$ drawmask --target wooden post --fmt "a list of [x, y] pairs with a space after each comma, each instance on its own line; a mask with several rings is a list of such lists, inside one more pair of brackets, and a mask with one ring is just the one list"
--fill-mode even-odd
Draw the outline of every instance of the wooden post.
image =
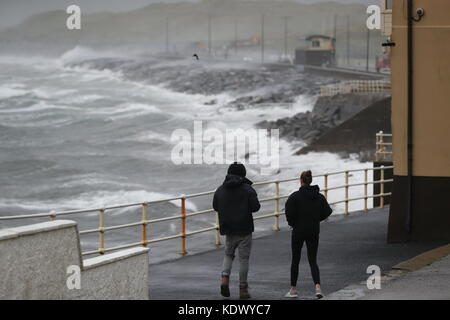
[[280, 231], [279, 221], [280, 209], [280, 197], [279, 182], [275, 182], [275, 195], [276, 193], [275, 200], [275, 223], [273, 227], [273, 230], [276, 231]]
[[102, 210], [99, 210], [99, 252], [101, 255], [104, 254], [105, 250], [105, 246], [104, 227], [105, 227], [104, 222], [104, 214], [105, 210], [104, 209], [100, 209]]
[[349, 180], [349, 172], [347, 171], [345, 171], [345, 209], [344, 214], [347, 215], [349, 214], [349, 205], [348, 207], [349, 200], [348, 202], [349, 196], [349, 186], [348, 188]]
[[365, 169], [364, 172], [364, 206], [364, 211], [368, 211], [368, 177], [368, 169]]
[[380, 181], [381, 179], [380, 192], [380, 207], [383, 208], [384, 208], [384, 166], [381, 166]]
[[181, 246], [179, 254], [182, 255], [183, 255], [187, 254], [186, 247], [186, 219], [185, 202], [185, 198], [181, 198]]
[[221, 244], [220, 234], [220, 230], [219, 217], [218, 212], [215, 212], [216, 224], [215, 240], [215, 244], [216, 246], [220, 246]]
[[142, 206], [142, 212], [141, 221], [142, 223], [141, 242], [144, 247], [147, 247], [147, 224], [148, 226], [147, 219], [147, 215], [148, 205], [147, 203], [143, 203]]

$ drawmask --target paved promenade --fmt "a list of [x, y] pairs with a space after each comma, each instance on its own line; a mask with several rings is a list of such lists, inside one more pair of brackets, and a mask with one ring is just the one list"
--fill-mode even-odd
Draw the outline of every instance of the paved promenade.
[[362, 299], [373, 300], [388, 300], [392, 299], [396, 300], [400, 299], [417, 300], [429, 299], [436, 300], [450, 300], [450, 255], [437, 261], [419, 270], [411, 272], [385, 283], [381, 290], [376, 290], [367, 293]]
[[[367, 279], [366, 269], [370, 265], [378, 265], [383, 273], [391, 271], [392, 266], [445, 243], [428, 243], [386, 244], [388, 209], [375, 209], [365, 213], [355, 213], [348, 217], [340, 216], [333, 216], [326, 222], [322, 223], [318, 261], [321, 273], [322, 286], [325, 296], [350, 285]], [[222, 299], [219, 293], [219, 283], [223, 253], [223, 247], [206, 252], [184, 257], [173, 261], [150, 265], [150, 299]], [[290, 231], [283, 230], [254, 240], [250, 264], [249, 283], [252, 299], [282, 299], [289, 287], [290, 267]], [[312, 299], [314, 294], [312, 281], [306, 255], [306, 248], [304, 248], [300, 267], [299, 292], [300, 299]], [[231, 284], [232, 299], [238, 298], [238, 258], [233, 265]]]

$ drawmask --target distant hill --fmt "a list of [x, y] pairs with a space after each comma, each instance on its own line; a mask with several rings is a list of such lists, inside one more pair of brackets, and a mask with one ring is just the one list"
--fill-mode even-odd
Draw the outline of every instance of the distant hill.
[[[305, 0], [308, 4], [290, 1], [247, 0], [243, 1], [204, 0], [199, 2], [155, 3], [141, 9], [126, 12], [82, 14], [82, 31], [70, 31], [66, 29], [67, 14], [63, 11], [54, 11], [33, 15], [17, 26], [0, 31], [0, 45], [3, 51], [29, 51], [61, 53], [78, 45], [93, 47], [138, 46], [159, 50], [165, 46], [166, 28], [166, 19], [169, 19], [169, 39], [171, 47], [179, 49], [193, 42], [204, 41], [208, 38], [208, 16], [211, 16], [213, 45], [217, 46], [234, 41], [234, 21], [237, 21], [238, 39], [247, 39], [261, 33], [261, 15], [265, 14], [265, 33], [267, 50], [283, 48], [284, 38], [284, 16], [288, 16], [288, 40], [291, 53], [299, 43], [298, 38], [311, 33], [333, 34], [334, 16], [337, 15], [337, 27], [338, 49], [344, 47], [346, 24], [346, 16], [350, 16], [352, 47], [352, 53], [359, 54], [365, 51], [365, 32], [366, 6], [362, 4], [354, 4], [355, 0], [340, 0], [336, 2], [321, 2]], [[374, 36], [372, 40], [375, 48], [380, 37]]]

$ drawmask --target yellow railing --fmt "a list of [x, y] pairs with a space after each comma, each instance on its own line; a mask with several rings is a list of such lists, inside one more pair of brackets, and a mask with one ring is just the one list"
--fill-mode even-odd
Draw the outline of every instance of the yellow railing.
[[392, 153], [393, 155], [392, 146], [392, 134], [386, 134], [382, 132], [384, 131], [380, 131], [380, 132], [376, 134], [376, 154], [375, 152], [376, 161], [379, 161], [392, 160]]
[[[137, 246], [147, 246], [152, 243], [170, 240], [179, 238], [181, 240], [179, 254], [186, 255], [186, 242], [187, 237], [197, 234], [215, 231], [215, 242], [217, 246], [221, 245], [220, 238], [218, 214], [212, 209], [190, 212], [186, 211], [186, 200], [206, 196], [212, 197], [214, 191], [204, 192], [177, 197], [139, 203], [132, 203], [92, 209], [65, 211], [26, 215], [4, 216], [0, 217], [0, 221], [21, 219], [42, 218], [49, 218], [54, 221], [58, 217], [97, 212], [98, 216], [98, 228], [79, 231], [80, 236], [98, 233], [98, 249], [83, 252], [83, 255], [102, 254], [112, 251]], [[344, 198], [330, 203], [329, 205], [344, 204], [344, 215], [349, 215], [349, 202], [364, 200], [363, 210], [368, 211], [368, 199], [380, 197], [380, 206], [384, 207], [384, 198], [392, 194], [384, 192], [384, 185], [393, 181], [392, 179], [385, 179], [385, 171], [394, 167], [380, 167], [333, 172], [314, 176], [315, 180], [323, 178], [323, 187], [321, 191], [327, 199], [331, 191], [344, 189]], [[278, 231], [280, 227], [279, 217], [284, 214], [280, 200], [286, 199], [290, 194], [280, 194], [280, 185], [289, 182], [298, 181], [298, 177], [289, 179], [259, 182], [254, 184], [255, 187], [273, 185], [275, 189], [274, 196], [260, 199], [261, 203], [274, 201], [274, 208], [269, 213], [255, 214], [254, 220], [264, 219], [274, 217], [274, 223], [273, 230]], [[105, 242], [105, 233], [110, 231], [140, 226], [140, 241], [107, 248]], [[124, 224], [109, 226], [105, 226], [105, 215], [113, 209], [141, 207], [141, 217], [140, 221]], [[147, 229], [148, 225], [175, 220], [180, 220], [180, 233], [173, 235], [149, 240]], [[180, 213], [177, 215], [154, 219], [148, 219], [148, 210], [152, 205], [172, 202], [180, 200]], [[214, 226], [193, 231], [186, 232], [187, 219], [191, 217], [206, 214], [215, 214]], [[343, 175], [344, 184], [337, 186], [329, 187], [329, 176]], [[349, 189], [357, 186], [364, 186], [364, 196], [350, 198]], [[364, 172], [364, 180], [356, 183], [349, 183], [350, 174]], [[380, 170], [380, 180], [374, 181], [369, 181], [368, 172]], [[380, 184], [380, 193], [369, 195], [367, 187], [371, 185]]]

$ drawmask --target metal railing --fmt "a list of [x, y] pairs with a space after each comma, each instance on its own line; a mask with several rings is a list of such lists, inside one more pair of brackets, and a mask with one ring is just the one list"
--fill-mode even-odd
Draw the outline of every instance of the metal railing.
[[376, 161], [379, 161], [392, 160], [392, 153], [393, 155], [392, 146], [392, 134], [386, 134], [382, 132], [384, 131], [380, 131], [380, 132], [376, 134], [376, 150], [375, 155]]
[[[0, 221], [5, 220], [37, 218], [43, 218], [47, 217], [54, 221], [57, 217], [70, 215], [97, 212], [98, 214], [98, 228], [79, 231], [81, 236], [89, 234], [98, 233], [98, 250], [83, 252], [83, 255], [100, 254], [116, 250], [140, 245], [145, 246], [149, 244], [179, 238], [181, 239], [180, 254], [186, 254], [186, 237], [205, 232], [215, 231], [215, 244], [220, 246], [220, 239], [218, 219], [217, 213], [212, 209], [197, 211], [188, 213], [186, 209], [186, 200], [204, 196], [212, 196], [215, 191], [208, 191], [184, 196], [140, 203], [135, 203], [111, 206], [102, 208], [44, 213], [38, 214], [10, 216], [0, 217]], [[368, 199], [379, 197], [381, 198], [380, 205], [384, 207], [384, 197], [391, 195], [384, 192], [384, 184], [392, 182], [392, 179], [388, 180], [384, 179], [384, 171], [393, 167], [380, 167], [363, 169], [342, 171], [324, 174], [315, 176], [315, 178], [323, 177], [323, 187], [322, 191], [324, 196], [328, 198], [328, 192], [335, 190], [344, 189], [344, 199], [329, 203], [333, 205], [344, 203], [344, 214], [349, 215], [349, 204], [351, 201], [364, 200], [364, 210], [368, 211]], [[254, 186], [275, 185], [275, 195], [272, 197], [260, 199], [260, 202], [264, 202], [275, 201], [274, 211], [269, 213], [256, 215], [255, 220], [273, 217], [275, 218], [274, 230], [280, 230], [279, 223], [279, 217], [284, 214], [280, 206], [280, 200], [287, 198], [289, 194], [283, 195], [280, 194], [280, 184], [299, 180], [296, 178], [279, 180], [255, 183]], [[106, 248], [105, 243], [105, 232], [115, 230], [133, 227], [141, 226], [141, 240], [138, 242], [130, 243], [114, 247]], [[133, 207], [141, 207], [141, 220], [133, 223], [110, 226], [105, 226], [105, 213], [112, 210]], [[147, 229], [148, 225], [172, 220], [180, 220], [180, 233], [173, 235], [150, 240], [148, 238]], [[148, 206], [160, 203], [174, 202], [172, 201], [180, 201], [180, 215], [172, 216], [156, 219], [148, 219]], [[205, 214], [215, 214], [216, 221], [214, 226], [190, 232], [186, 231], [187, 218]], [[328, 182], [330, 176], [344, 174], [344, 184], [339, 186], [329, 187]], [[349, 198], [349, 187], [364, 186], [364, 196], [361, 197]], [[364, 182], [349, 184], [349, 175], [356, 172], [364, 172]], [[367, 186], [371, 184], [381, 184], [380, 193], [375, 195], [369, 195]], [[368, 171], [381, 170], [380, 180], [376, 181], [368, 181]]]
[[[205, 192], [146, 202], [117, 205], [100, 208], [44, 213], [38, 214], [7, 216], [0, 217], [0, 221], [21, 219], [42, 218], [48, 218], [53, 221], [58, 217], [97, 212], [98, 216], [98, 228], [79, 231], [79, 236], [98, 233], [98, 249], [84, 252], [81, 255], [103, 254], [108, 252], [131, 247], [140, 246], [146, 247], [150, 244], [180, 238], [179, 254], [183, 255], [187, 254], [186, 243], [187, 237], [197, 234], [215, 231], [215, 246], [221, 246], [218, 213], [211, 209], [190, 212], [186, 211], [186, 200], [206, 196], [212, 196], [214, 191]], [[331, 191], [344, 189], [344, 198], [330, 203], [329, 205], [344, 204], [344, 215], [349, 215], [349, 202], [364, 200], [363, 210], [368, 211], [368, 199], [380, 198], [380, 207], [384, 207], [384, 198], [392, 194], [384, 192], [384, 184], [393, 182], [393, 179], [385, 179], [384, 171], [394, 167], [382, 167], [350, 170], [328, 173], [314, 176], [315, 180], [323, 178], [323, 187], [321, 191], [327, 199]], [[298, 177], [289, 179], [259, 182], [252, 185], [256, 187], [273, 185], [275, 189], [274, 196], [259, 199], [261, 203], [274, 201], [273, 211], [261, 214], [255, 214], [254, 220], [274, 218], [273, 230], [280, 231], [279, 217], [284, 214], [280, 200], [288, 198], [290, 193], [281, 194], [279, 185], [290, 182], [298, 181]], [[105, 238], [105, 232], [140, 226], [140, 241], [128, 243], [113, 247], [106, 247]], [[131, 223], [109, 226], [105, 226], [105, 215], [113, 209], [141, 207], [140, 221]], [[180, 233], [174, 235], [152, 239], [148, 239], [148, 225], [175, 220], [180, 220]], [[149, 219], [148, 214], [149, 208], [153, 205], [172, 202], [180, 200], [180, 211], [177, 215], [154, 219]], [[188, 232], [186, 231], [187, 219], [191, 217], [205, 214], [215, 214], [215, 221], [214, 226]], [[350, 198], [349, 189], [357, 186], [364, 186], [364, 196]], [[343, 174], [344, 184], [331, 187], [329, 185], [329, 177]], [[357, 172], [364, 172], [364, 180], [356, 183], [349, 183], [350, 175]], [[381, 170], [380, 180], [374, 181], [369, 181], [368, 172]], [[380, 193], [369, 195], [367, 187], [371, 185], [380, 184]]]
[[320, 96], [333, 96], [339, 94], [353, 93], [366, 92], [385, 92], [391, 90], [391, 82], [384, 80], [350, 80], [348, 81], [342, 81], [338, 83], [334, 84], [325, 85], [320, 88]]

